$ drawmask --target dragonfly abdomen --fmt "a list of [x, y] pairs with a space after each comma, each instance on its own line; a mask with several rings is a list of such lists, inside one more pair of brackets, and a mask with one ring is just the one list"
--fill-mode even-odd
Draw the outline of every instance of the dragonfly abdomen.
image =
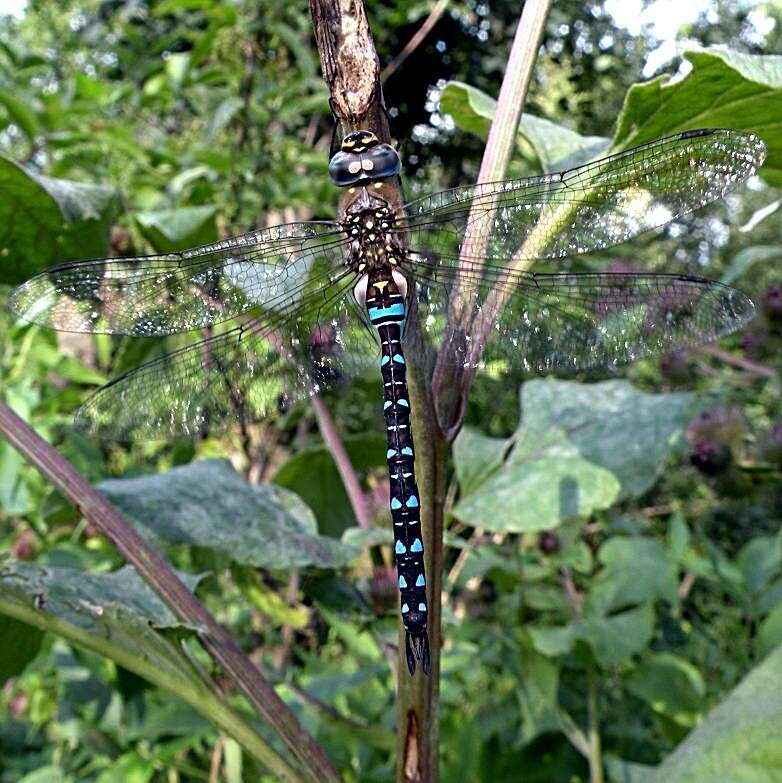
[[387, 274], [377, 271], [369, 276], [365, 303], [370, 321], [377, 330], [381, 344], [381, 372], [383, 383], [383, 407], [387, 438], [387, 458], [390, 487], [390, 506], [392, 518], [402, 621], [406, 632], [406, 657], [410, 673], [414, 674], [417, 660], [427, 674], [431, 668], [427, 631], [428, 614], [423, 541], [420, 519], [420, 501], [414, 466], [414, 448], [410, 422], [410, 405], [406, 379], [406, 362], [401, 343], [401, 338], [406, 312], [404, 298], [389, 267]]

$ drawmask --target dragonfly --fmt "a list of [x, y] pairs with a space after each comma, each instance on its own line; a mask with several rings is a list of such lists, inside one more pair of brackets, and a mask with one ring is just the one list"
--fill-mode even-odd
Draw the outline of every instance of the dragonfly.
[[734, 288], [698, 276], [647, 272], [571, 271], [564, 265], [567, 258], [610, 247], [693, 212], [754, 175], [765, 159], [765, 145], [756, 135], [731, 129], [700, 129], [683, 132], [554, 174], [458, 187], [397, 205], [388, 192], [403, 168], [397, 149], [367, 129], [347, 133], [329, 161], [329, 178], [346, 196], [341, 218], [333, 221], [301, 221], [261, 229], [182, 252], [62, 263], [32, 278], [12, 292], [9, 306], [19, 317], [58, 330], [148, 337], [206, 329], [205, 337], [137, 367], [97, 390], [77, 412], [76, 423], [94, 436], [123, 441], [193, 437], [230, 422], [250, 423], [277, 414], [281, 401], [291, 405], [368, 372], [379, 358], [394, 546], [407, 667], [430, 673], [427, 586], [407, 375], [408, 357], [430, 378], [436, 371], [476, 371], [489, 365], [538, 372], [611, 368], [638, 358], [714, 340], [742, 327], [754, 315], [753, 301]]

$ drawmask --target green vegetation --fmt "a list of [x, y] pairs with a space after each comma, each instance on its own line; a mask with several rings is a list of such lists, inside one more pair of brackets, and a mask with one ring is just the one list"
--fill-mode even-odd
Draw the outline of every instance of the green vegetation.
[[[599, 3], [557, 3], [549, 20], [509, 176], [549, 171], [687, 128], [722, 126], [754, 131], [770, 151], [759, 181], [672, 231], [573, 262], [573, 269], [630, 268], [693, 272], [734, 284], [754, 297], [759, 313], [747, 330], [714, 346], [637, 362], [619, 379], [595, 375], [541, 380], [494, 368], [478, 380], [448, 463], [440, 712], [441, 780], [477, 783], [774, 783], [782, 778], [782, 250], [778, 188], [782, 183], [782, 74], [782, 14], [777, 6], [719, 1], [681, 36], [730, 48], [689, 49], [657, 78], [642, 83], [641, 69], [653, 45], [619, 28]], [[17, 18], [0, 15], [0, 306], [13, 286], [55, 262], [92, 256], [168, 252], [265, 225], [335, 215], [338, 196], [325, 176], [332, 123], [305, 4], [209, 0], [39, 0]], [[395, 778], [395, 648], [398, 628], [378, 378], [322, 395], [364, 489], [373, 527], [361, 530], [310, 405], [302, 404], [258, 424], [191, 442], [122, 445], [91, 440], [71, 428], [73, 414], [89, 393], [112, 377], [181, 343], [182, 337], [166, 341], [56, 334], [14, 320], [0, 311], [0, 400], [22, 417], [121, 511], [261, 668], [346, 781], [389, 781]], [[6, 441], [0, 439], [0, 783], [168, 783], [306, 780], [282, 739], [234, 689], [196, 639], [201, 627], [179, 621], [103, 535]], [[431, 191], [474, 180], [520, 4], [452, 2], [423, 44], [389, 77], [384, 89], [406, 166], [406, 193]], [[398, 53], [432, 8], [425, 3], [366, 3], [383, 65]], [[687, 73], [668, 83], [681, 61]]]

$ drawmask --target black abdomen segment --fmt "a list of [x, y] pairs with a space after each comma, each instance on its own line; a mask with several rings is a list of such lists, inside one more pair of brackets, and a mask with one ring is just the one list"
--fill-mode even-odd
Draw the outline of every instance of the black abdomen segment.
[[410, 423], [410, 407], [406, 379], [406, 366], [401, 344], [401, 333], [405, 315], [404, 302], [399, 302], [385, 308], [368, 306], [369, 319], [377, 329], [381, 343], [381, 372], [383, 380], [383, 404], [388, 446], [387, 453], [390, 487], [390, 503], [394, 534], [394, 544], [403, 624], [406, 632], [406, 659], [411, 675], [415, 672], [416, 660], [420, 661], [422, 669], [428, 674], [430, 670], [430, 656], [427, 629], [428, 614], [422, 531], [420, 521], [420, 500], [414, 472], [414, 449]]

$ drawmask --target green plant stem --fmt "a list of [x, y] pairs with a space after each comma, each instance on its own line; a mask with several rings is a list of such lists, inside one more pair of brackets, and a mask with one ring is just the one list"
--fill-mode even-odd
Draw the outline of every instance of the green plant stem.
[[[520, 120], [545, 24], [553, 0], [528, 0], [524, 4], [510, 53], [482, 160], [477, 183], [484, 183], [500, 180], [504, 177], [514, 149]], [[446, 356], [436, 363], [432, 381], [439, 423], [449, 441], [455, 437], [461, 427], [474, 371], [450, 368]], [[474, 324], [475, 315], [471, 293], [473, 285], [471, 275], [466, 275], [456, 283], [463, 296], [456, 295], [451, 297], [447, 332], [442, 343], [446, 351], [455, 335], [470, 334], [485, 342], [486, 336], [480, 332], [481, 320]], [[469, 259], [468, 269], [475, 272], [475, 259], [483, 258], [490, 231], [481, 230], [493, 221], [493, 214], [486, 214], [486, 204], [481, 204], [478, 213], [471, 213], [467, 224], [477, 227], [475, 233], [467, 232], [461, 246], [460, 255], [462, 259]], [[483, 346], [481, 342], [475, 348], [479, 353]]]
[[[416, 473], [421, 500], [421, 522], [424, 539], [425, 563], [428, 585], [429, 621], [428, 625], [431, 657], [431, 672], [428, 677], [419, 669], [413, 678], [408, 675], [403, 653], [399, 659], [397, 702], [397, 783], [436, 783], [439, 779], [439, 725], [438, 720], [440, 667], [443, 566], [443, 520], [446, 489], [448, 446], [436, 423], [430, 386], [422, 376], [418, 365], [411, 363], [408, 378], [411, 406], [411, 419], [416, 455]], [[399, 650], [404, 651], [404, 631], [400, 621], [399, 632]]]
[[590, 661], [587, 670], [588, 702], [588, 737], [590, 777], [591, 783], [605, 783], [600, 732], [599, 727], [598, 688], [598, 679], [596, 674], [594, 662]]
[[302, 727], [294, 714], [277, 694], [273, 687], [227, 632], [187, 588], [164, 559], [157, 554], [121, 514], [80, 475], [78, 471], [7, 406], [0, 402], [0, 431], [14, 447], [70, 500], [74, 503], [83, 515], [107, 536], [127, 560], [181, 621], [198, 629], [198, 639], [273, 729], [291, 754], [301, 765], [307, 780], [336, 782], [342, 780], [322, 749]]

